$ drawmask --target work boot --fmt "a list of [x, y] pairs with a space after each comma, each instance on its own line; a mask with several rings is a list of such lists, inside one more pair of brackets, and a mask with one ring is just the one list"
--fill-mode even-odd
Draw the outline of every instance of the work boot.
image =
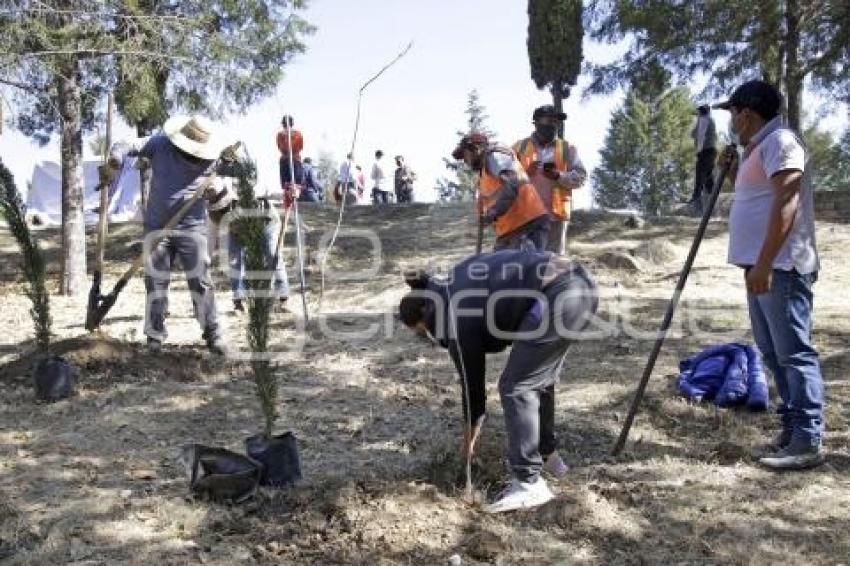
[[567, 474], [569, 469], [568, 466], [557, 452], [554, 452], [548, 456], [544, 456], [543, 470], [556, 479], [564, 478]]
[[543, 478], [538, 476], [533, 482], [523, 482], [514, 478], [502, 493], [497, 501], [484, 507], [484, 511], [488, 513], [499, 513], [522, 509], [527, 509], [536, 507], [544, 504], [553, 499], [554, 496]]
[[148, 336], [147, 339], [147, 346], [148, 350], [152, 353], [159, 353], [162, 349], [162, 341], [152, 337]]
[[774, 455], [791, 444], [791, 430], [783, 430], [776, 435], [771, 441], [759, 447], [755, 453], [756, 458], [760, 458]]
[[244, 306], [243, 301], [242, 299], [234, 299], [233, 302], [234, 311], [239, 312], [244, 312], [245, 310]]
[[811, 445], [805, 446], [797, 445], [792, 443], [771, 455], [765, 456], [758, 460], [761, 465], [770, 469], [779, 471], [784, 470], [801, 470], [811, 468], [818, 466], [824, 462], [824, 456], [822, 451], [820, 445]]

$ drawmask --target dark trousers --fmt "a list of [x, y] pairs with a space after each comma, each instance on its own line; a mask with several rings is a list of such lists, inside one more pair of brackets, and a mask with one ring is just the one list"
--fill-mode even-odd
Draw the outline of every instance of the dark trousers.
[[569, 220], [552, 219], [550, 222], [546, 250], [559, 255], [566, 255], [567, 245], [567, 237], [569, 225]]
[[168, 292], [172, 267], [177, 258], [184, 269], [194, 308], [194, 314], [203, 332], [203, 338], [208, 341], [217, 339], [219, 335], [213, 283], [210, 274], [210, 258], [208, 252], [207, 234], [202, 230], [168, 234], [151, 249], [145, 263], [145, 285], [147, 293], [147, 303], [145, 315], [145, 333], [148, 337], [161, 341], [165, 340], [167, 335], [164, 322], [168, 306]]
[[413, 189], [411, 187], [405, 186], [400, 188], [395, 191], [397, 203], [410, 203], [414, 200], [412, 198], [413, 193]]
[[543, 290], [548, 305], [530, 309], [520, 326], [520, 331], [529, 331], [539, 328], [544, 317], [549, 321], [548, 330], [539, 338], [515, 341], [499, 382], [499, 391], [508, 433], [508, 460], [516, 478], [524, 482], [534, 481], [539, 474], [543, 464], [542, 456], [556, 451], [557, 443], [554, 430], [555, 386], [569, 346], [574, 337], [566, 334], [579, 332], [585, 328], [598, 307], [598, 293], [596, 285], [589, 273], [580, 265], [574, 265], [570, 271], [561, 275]]
[[290, 163], [288, 158], [282, 157], [279, 162], [279, 167], [281, 186], [287, 183], [291, 183], [293, 182], [303, 184], [304, 175], [303, 170], [302, 163], [295, 159], [292, 164], [292, 173], [294, 173], [294, 182], [290, 169]]
[[381, 190], [376, 187], [374, 187], [372, 193], [373, 204], [388, 204], [390, 192], [388, 191]]
[[510, 233], [497, 237], [494, 246], [494, 251], [509, 249], [513, 249], [531, 251], [545, 251], [549, 236], [549, 227], [550, 221], [548, 215], [531, 221]]
[[714, 183], [714, 177], [713, 172], [717, 154], [716, 148], [709, 148], [701, 151], [697, 155], [694, 190], [691, 200], [693, 202], [699, 201], [703, 194], [707, 195], [712, 192]]

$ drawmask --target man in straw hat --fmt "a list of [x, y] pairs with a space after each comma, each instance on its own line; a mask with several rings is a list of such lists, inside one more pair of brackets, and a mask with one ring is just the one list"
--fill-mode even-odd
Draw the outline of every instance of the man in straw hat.
[[116, 144], [111, 150], [110, 163], [116, 167], [127, 154], [134, 153], [149, 160], [152, 168], [150, 195], [144, 215], [145, 247], [145, 283], [147, 294], [147, 307], [145, 313], [145, 331], [149, 347], [155, 351], [159, 350], [167, 335], [164, 324], [168, 302], [167, 294], [172, 267], [178, 258], [185, 272], [193, 303], [195, 315], [203, 331], [203, 337], [212, 353], [226, 355], [226, 348], [219, 329], [208, 250], [207, 215], [207, 201], [199, 199], [169, 233], [159, 233], [187, 200], [201, 187], [207, 200], [214, 205], [220, 205], [223, 198], [232, 198], [232, 193], [217, 191], [210, 178], [214, 173], [215, 164], [225, 146], [209, 120], [199, 116], [176, 116], [166, 121], [161, 132], [150, 137]]

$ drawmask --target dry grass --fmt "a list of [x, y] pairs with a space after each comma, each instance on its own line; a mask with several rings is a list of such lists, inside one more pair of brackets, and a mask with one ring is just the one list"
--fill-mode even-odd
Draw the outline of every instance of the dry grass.
[[[462, 209], [418, 206], [352, 210], [346, 225], [377, 230], [384, 250], [379, 274], [362, 281], [329, 281], [324, 300], [325, 323], [342, 334], [329, 340], [317, 320], [307, 329], [302, 350], [281, 354], [280, 430], [293, 430], [299, 439], [305, 482], [290, 491], [263, 492], [257, 500], [235, 508], [196, 502], [187, 497], [187, 481], [175, 457], [183, 443], [202, 442], [241, 450], [243, 439], [259, 430], [262, 421], [244, 365], [211, 360], [203, 350], [182, 277], [172, 285], [168, 348], [154, 358], [141, 347], [142, 281], [134, 279], [103, 326], [106, 337], [83, 337], [84, 299], [53, 298], [58, 346], [84, 370], [78, 397], [52, 405], [34, 405], [26, 374], [32, 345], [27, 303], [16, 280], [16, 256], [5, 231], [0, 237], [0, 305], [8, 328], [0, 337], [0, 540], [0, 561], [23, 564], [96, 563], [180, 564], [289, 563], [441, 564], [457, 552], [465, 564], [624, 563], [846, 563], [850, 550], [850, 482], [848, 347], [850, 296], [844, 291], [850, 272], [845, 259], [850, 231], [844, 224], [819, 227], [824, 270], [817, 288], [816, 342], [821, 352], [829, 391], [827, 465], [803, 474], [773, 474], [755, 467], [749, 453], [774, 430], [774, 416], [689, 405], [675, 394], [676, 360], [706, 344], [706, 339], [748, 335], [739, 271], [724, 265], [726, 238], [723, 223], [713, 223], [686, 292], [679, 327], [664, 349], [626, 453], [614, 459], [609, 454], [652, 342], [621, 335], [573, 346], [559, 387], [557, 429], [572, 473], [555, 486], [559, 499], [536, 511], [491, 518], [464, 500], [462, 464], [458, 458], [460, 411], [457, 378], [447, 356], [400, 329], [390, 313], [404, 291], [397, 273], [405, 266], [454, 262], [473, 249], [474, 227]], [[575, 220], [573, 254], [589, 262], [606, 249], [646, 250], [650, 270], [636, 274], [596, 271], [605, 295], [601, 315], [614, 322], [616, 313], [631, 312], [627, 326], [650, 334], [658, 324], [696, 223], [693, 219], [667, 219], [633, 231], [622, 228], [621, 218], [589, 214]], [[490, 413], [475, 468], [476, 488], [492, 493], [506, 477], [503, 461], [504, 431], [494, 382], [505, 355], [490, 358]], [[333, 219], [333, 210], [304, 207], [312, 255], [311, 310], [317, 312], [316, 244]], [[136, 226], [121, 226], [111, 241], [108, 281], [121, 271], [138, 235]], [[330, 260], [333, 265], [365, 270], [370, 255], [363, 239], [343, 239]], [[231, 315], [226, 281], [221, 276], [220, 308], [230, 336], [241, 345], [244, 319]], [[276, 315], [272, 344], [284, 346], [297, 337], [293, 315]], [[55, 255], [56, 232], [41, 231], [49, 252]], [[363, 330], [374, 322], [389, 333], [369, 338]]]

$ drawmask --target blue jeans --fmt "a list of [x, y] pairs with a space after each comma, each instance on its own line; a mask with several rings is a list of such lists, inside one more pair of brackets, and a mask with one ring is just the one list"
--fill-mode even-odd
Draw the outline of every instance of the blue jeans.
[[[234, 300], [241, 300], [246, 298], [247, 286], [245, 280], [246, 271], [245, 260], [245, 249], [231, 236], [228, 241], [230, 260], [231, 287]], [[267, 224], [263, 231], [263, 250], [266, 257], [267, 266], [273, 261], [274, 248], [276, 244], [280, 227], [280, 221], [272, 221]], [[279, 257], [275, 270], [272, 287], [278, 294], [279, 298], [289, 297], [289, 288], [284, 263]]]
[[804, 448], [820, 445], [824, 429], [823, 413], [824, 399], [824, 385], [817, 352], [811, 343], [813, 297], [812, 286], [818, 277], [816, 273], [801, 275], [796, 270], [790, 271], [774, 270], [772, 288], [766, 293], [758, 295], [747, 294], [749, 312], [755, 341], [768, 368], [772, 371], [781, 401], [778, 409], [784, 433], [790, 434], [792, 445]]

